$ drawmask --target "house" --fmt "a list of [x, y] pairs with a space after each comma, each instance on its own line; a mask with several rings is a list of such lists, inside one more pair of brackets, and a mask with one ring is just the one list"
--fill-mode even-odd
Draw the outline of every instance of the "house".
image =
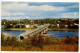
[[30, 25], [26, 25], [26, 28], [30, 28]]
[[59, 27], [59, 24], [57, 24], [57, 27]]
[[75, 23], [73, 24], [78, 26], [80, 24]]
[[66, 29], [68, 26], [69, 25], [65, 25]]

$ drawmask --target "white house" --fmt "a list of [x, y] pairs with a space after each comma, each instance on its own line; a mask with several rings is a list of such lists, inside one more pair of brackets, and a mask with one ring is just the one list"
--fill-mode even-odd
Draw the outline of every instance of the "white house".
[[80, 24], [75, 23], [73, 24], [78, 26]]
[[26, 28], [30, 28], [30, 25], [26, 25]]
[[68, 27], [68, 25], [65, 25], [65, 27]]
[[57, 24], [57, 27], [59, 27], [59, 24]]

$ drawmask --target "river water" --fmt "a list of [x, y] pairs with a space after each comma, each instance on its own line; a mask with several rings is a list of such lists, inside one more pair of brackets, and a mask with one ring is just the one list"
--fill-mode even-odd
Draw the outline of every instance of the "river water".
[[48, 31], [47, 35], [48, 34], [53, 34], [53, 37], [56, 38], [66, 38], [67, 36], [72, 37], [76, 35], [79, 35], [78, 31], [68, 30], [64, 30], [66, 31]]
[[[66, 38], [66, 36], [72, 37], [76, 35], [80, 35], [78, 33], [78, 31], [74, 31], [68, 30], [69, 31], [66, 30], [64, 31], [48, 31], [47, 34], [53, 34], [53, 37], [56, 38]], [[6, 33], [13, 34], [11, 35], [17, 36], [17, 39], [20, 34], [25, 32], [25, 30], [1, 30], [1, 32]]]

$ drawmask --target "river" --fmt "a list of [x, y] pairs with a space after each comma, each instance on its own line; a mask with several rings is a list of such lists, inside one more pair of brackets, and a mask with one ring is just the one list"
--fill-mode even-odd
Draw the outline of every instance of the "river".
[[[72, 37], [76, 35], [79, 35], [78, 31], [64, 30], [66, 31], [48, 31], [47, 34], [53, 34], [53, 37], [56, 38], [66, 38], [66, 36]], [[20, 34], [25, 32], [25, 30], [1, 30], [1, 32], [6, 33], [13, 34], [11, 35], [17, 36], [17, 39]]]
[[53, 34], [53, 37], [56, 38], [66, 38], [67, 36], [72, 37], [76, 35], [79, 35], [78, 31], [74, 30], [75, 31], [71, 30], [67, 30], [63, 31], [62, 30], [60, 31], [48, 31], [47, 34]]

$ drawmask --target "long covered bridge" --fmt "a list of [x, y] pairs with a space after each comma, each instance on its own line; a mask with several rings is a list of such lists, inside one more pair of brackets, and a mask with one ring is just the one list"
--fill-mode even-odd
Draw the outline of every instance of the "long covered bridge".
[[19, 35], [20, 40], [28, 37], [28, 36], [32, 36], [36, 34], [42, 34], [47, 32], [48, 30], [48, 26], [49, 28], [50, 24], [45, 24], [40, 26], [39, 26], [34, 30], [27, 32], [25, 32]]

